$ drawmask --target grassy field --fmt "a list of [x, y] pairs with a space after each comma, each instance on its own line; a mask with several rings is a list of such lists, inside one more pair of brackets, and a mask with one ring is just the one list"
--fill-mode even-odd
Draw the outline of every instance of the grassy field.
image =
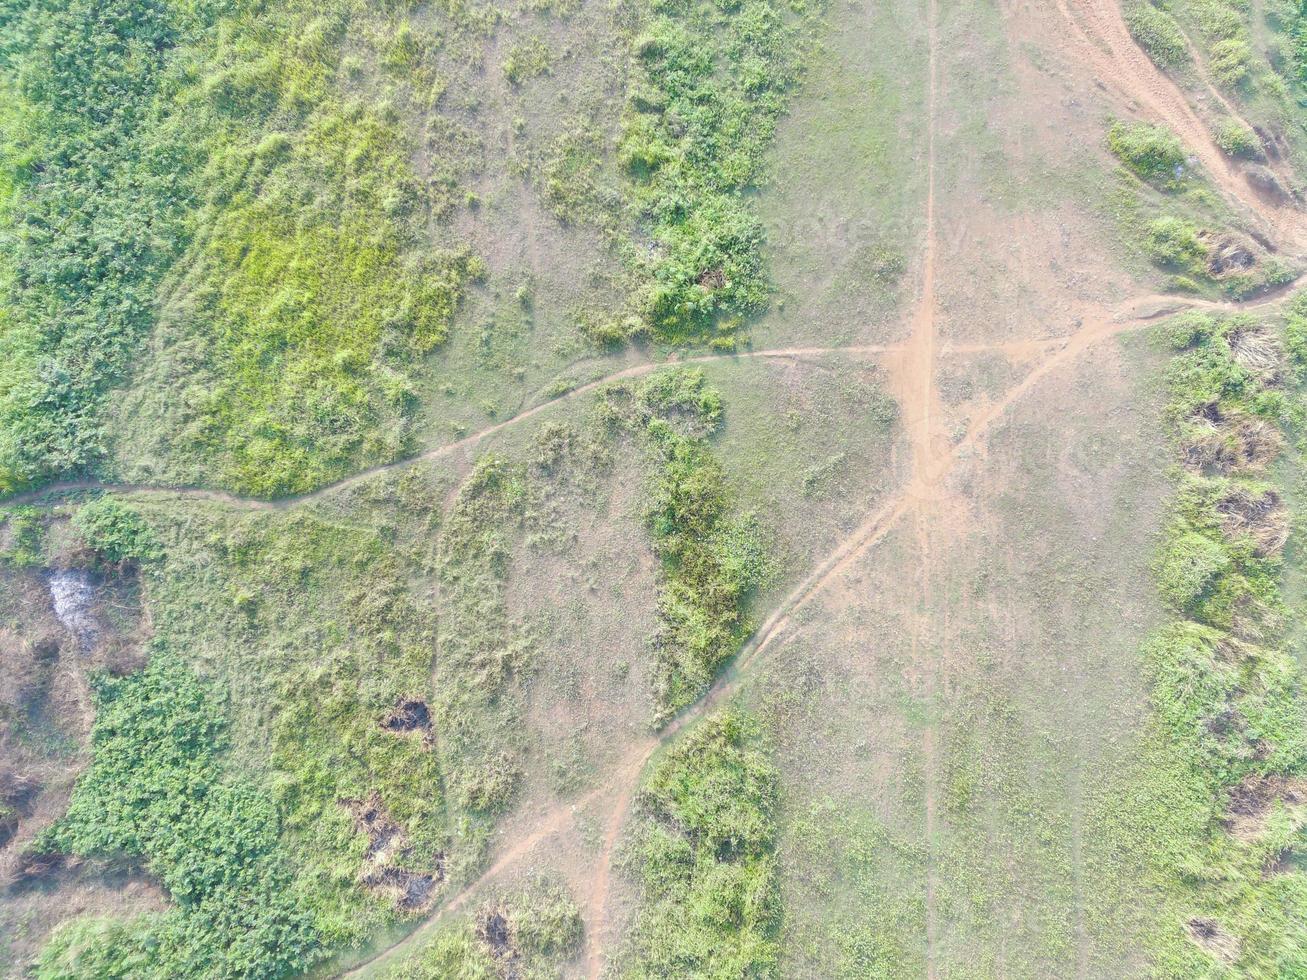
[[518, 4], [266, 0], [7, 0], [0, 21], [0, 975], [35, 978], [368, 976], [401, 978], [1292, 977], [1307, 972], [1307, 746], [1303, 735], [1300, 525], [1307, 326], [1307, 224], [1299, 195], [1307, 26], [1293, 3], [1077, 0], [1037, 6], [951, 0], [532, 0]]

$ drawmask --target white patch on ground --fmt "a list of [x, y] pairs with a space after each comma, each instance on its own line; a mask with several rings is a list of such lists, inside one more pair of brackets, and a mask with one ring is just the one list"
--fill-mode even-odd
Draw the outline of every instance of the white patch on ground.
[[55, 614], [62, 625], [76, 640], [80, 648], [87, 649], [94, 645], [99, 633], [99, 627], [93, 611], [93, 602], [96, 590], [94, 578], [88, 571], [80, 569], [61, 569], [50, 572], [48, 583]]

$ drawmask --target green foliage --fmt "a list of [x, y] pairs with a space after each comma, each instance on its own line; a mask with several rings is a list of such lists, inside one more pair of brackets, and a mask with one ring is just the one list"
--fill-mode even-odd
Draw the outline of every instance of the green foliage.
[[434, 617], [409, 591], [414, 567], [390, 530], [361, 522], [341, 523], [301, 512], [213, 515], [191, 512], [168, 521], [169, 513], [156, 514], [155, 525], [167, 546], [164, 562], [146, 566], [156, 637], [209, 666], [218, 685], [231, 693], [240, 756], [259, 760], [282, 821], [283, 847], [294, 869], [296, 894], [328, 949], [358, 944], [400, 915], [392, 898], [359, 888], [368, 842], [341, 801], [376, 798], [402, 832], [406, 846], [395, 845], [388, 867], [434, 875], [451, 846], [440, 753], [423, 743], [422, 734], [385, 731], [379, 723], [403, 697], [430, 700], [436, 635]]
[[1262, 156], [1262, 148], [1259, 140], [1252, 130], [1237, 120], [1230, 118], [1224, 118], [1214, 127], [1214, 138], [1217, 145], [1228, 156], [1247, 159], [1256, 159]]
[[718, 391], [708, 386], [701, 371], [680, 369], [656, 373], [632, 392], [619, 386], [605, 393], [610, 404], [627, 397], [634, 406], [621, 420], [641, 434], [658, 467], [645, 517], [660, 562], [658, 660], [654, 681], [659, 720], [665, 720], [700, 694], [749, 633], [744, 607], [750, 594], [772, 574], [764, 533], [754, 514], [736, 514], [724, 471], [707, 440], [721, 423], [722, 405]]
[[1180, 28], [1171, 14], [1146, 0], [1133, 0], [1124, 6], [1123, 12], [1127, 26], [1132, 36], [1159, 67], [1169, 71], [1175, 71], [1190, 64], [1189, 52]]
[[644, 227], [658, 247], [653, 254], [632, 244], [628, 247], [640, 285], [636, 305], [639, 321], [661, 339], [677, 343], [716, 340], [720, 345], [733, 346], [740, 318], [763, 308], [769, 291], [761, 260], [763, 232], [748, 192], [762, 177], [765, 153], [801, 72], [802, 40], [798, 28], [774, 0], [745, 0], [741, 3], [657, 2], [633, 44], [637, 62], [623, 115], [618, 154]]
[[61, 474], [85, 472], [102, 458], [105, 447], [101, 410], [107, 389], [121, 380], [150, 325], [157, 284], [189, 240], [184, 218], [193, 195], [185, 177], [192, 165], [192, 150], [161, 117], [158, 98], [170, 55], [188, 32], [204, 29], [202, 18], [161, 0], [81, 0], [65, 4], [36, 0], [10, 6], [0, 70], [5, 97], [12, 101], [0, 117], [0, 188], [6, 188], [0, 214], [0, 303], [7, 308], [0, 322], [0, 495]]
[[109, 562], [117, 564], [129, 561], [144, 561], [160, 558], [162, 551], [160, 543], [148, 525], [135, 510], [110, 496], [103, 496], [83, 506], [73, 515], [72, 522], [85, 544]]
[[1187, 167], [1185, 153], [1178, 139], [1166, 127], [1143, 123], [1129, 124], [1115, 120], [1108, 129], [1107, 138], [1109, 148], [1129, 170], [1141, 179], [1163, 190], [1175, 190], [1184, 178]]
[[[134, 929], [100, 929], [100, 938], [114, 944], [72, 958], [98, 973], [107, 963], [121, 966], [133, 976], [207, 976], [278, 977], [301, 971], [314, 961], [317, 941], [310, 919], [286, 890], [290, 878], [279, 845], [278, 818], [271, 802], [254, 787], [225, 782], [220, 756], [227, 743], [227, 728], [204, 685], [171, 653], [159, 649], [142, 673], [119, 679], [101, 678], [94, 687], [97, 715], [92, 731], [92, 763], [76, 784], [66, 815], [39, 840], [38, 848], [88, 855], [141, 855], [177, 905], [161, 916], [144, 918]], [[50, 945], [37, 975], [57, 976], [89, 925]]]
[[637, 802], [637, 822], [623, 856], [623, 866], [641, 887], [641, 908], [631, 934], [632, 951], [620, 972], [625, 978], [691, 976], [710, 978], [778, 977], [780, 904], [774, 851], [778, 777], [755, 720], [732, 707], [701, 723], [656, 761]]

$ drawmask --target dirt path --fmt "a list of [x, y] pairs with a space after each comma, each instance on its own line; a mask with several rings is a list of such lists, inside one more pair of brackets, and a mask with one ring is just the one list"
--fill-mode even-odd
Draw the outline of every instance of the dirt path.
[[1207, 126], [1198, 116], [1179, 87], [1160, 70], [1137, 45], [1128, 31], [1117, 0], [1057, 0], [1058, 9], [1075, 30], [1073, 40], [1092, 66], [1102, 84], [1138, 104], [1174, 131], [1200, 162], [1223, 194], [1265, 222], [1265, 230], [1283, 246], [1301, 251], [1307, 243], [1302, 212], [1287, 205], [1278, 205], [1260, 197], [1249, 185], [1241, 170], [1217, 149]]
[[799, 359], [822, 355], [840, 354], [862, 356], [894, 353], [901, 348], [892, 344], [830, 347], [795, 347], [709, 354], [662, 361], [647, 362], [617, 370], [521, 411], [509, 418], [455, 441], [427, 449], [416, 455], [361, 470], [309, 492], [273, 499], [245, 496], [215, 489], [185, 486], [172, 487], [159, 485], [91, 480], [60, 481], [0, 500], [0, 505], [18, 506], [40, 502], [47, 498], [87, 490], [150, 495], [216, 502], [235, 508], [259, 511], [285, 510], [361, 484], [376, 476], [454, 454], [558, 405], [595, 391], [606, 384], [651, 373], [662, 368], [727, 360], [774, 359]]

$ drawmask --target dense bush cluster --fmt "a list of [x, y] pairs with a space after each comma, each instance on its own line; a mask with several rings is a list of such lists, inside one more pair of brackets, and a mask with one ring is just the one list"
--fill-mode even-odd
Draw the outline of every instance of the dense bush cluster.
[[778, 774], [768, 754], [760, 724], [739, 709], [729, 708], [696, 726], [654, 764], [636, 803], [637, 820], [624, 854], [624, 864], [641, 888], [641, 908], [631, 936], [631, 951], [619, 974], [627, 978], [653, 978], [677, 976], [766, 978], [778, 976], [780, 903], [775, 854]]
[[417, 978], [456, 978], [460, 980], [497, 980], [506, 976], [532, 980], [552, 980], [563, 975], [561, 965], [577, 951], [583, 932], [580, 910], [569, 892], [559, 882], [540, 877], [515, 890], [486, 899], [473, 917], [444, 927], [419, 950], [382, 975], [387, 980], [411, 980]]
[[279, 844], [279, 823], [272, 803], [256, 789], [226, 782], [221, 755], [227, 744], [226, 725], [206, 687], [170, 651], [159, 649], [142, 673], [120, 679], [102, 678], [95, 687], [97, 715], [92, 732], [92, 764], [78, 781], [65, 816], [37, 843], [40, 849], [86, 855], [143, 857], [150, 872], [158, 877], [176, 905], [170, 911], [125, 924], [75, 922], [57, 932], [43, 952], [36, 974], [42, 977], [280, 977], [303, 971], [315, 958], [318, 941], [310, 916], [288, 892], [290, 878]]
[[144, 519], [134, 510], [113, 497], [105, 496], [92, 501], [79, 508], [72, 518], [72, 523], [87, 546], [105, 561], [116, 564], [132, 561], [143, 561], [160, 558], [162, 551], [161, 544]]

